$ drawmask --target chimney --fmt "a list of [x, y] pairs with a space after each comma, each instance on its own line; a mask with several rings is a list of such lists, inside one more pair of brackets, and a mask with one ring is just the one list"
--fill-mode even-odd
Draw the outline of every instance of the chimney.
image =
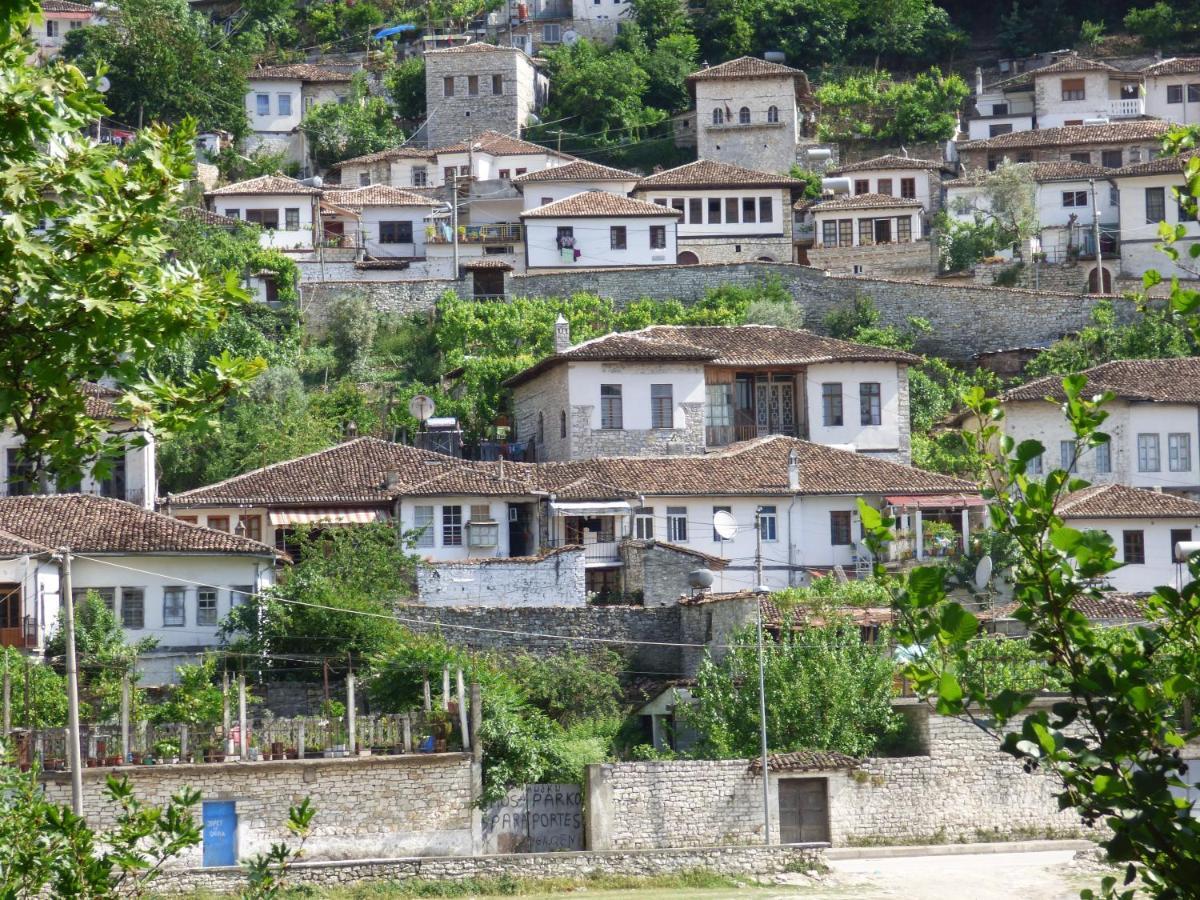
[[564, 315], [560, 313], [557, 318], [555, 323], [554, 342], [554, 353], [561, 354], [569, 350], [571, 346], [570, 327], [568, 322]]
[[397, 488], [401, 479], [397, 470], [388, 470], [385, 475], [385, 487], [390, 490]]
[[983, 94], [983, 73], [981, 67], [977, 67], [975, 71], [975, 92], [977, 96]]
[[789, 489], [793, 491], [798, 491], [800, 486], [799, 479], [799, 459], [797, 450], [793, 447], [788, 454], [788, 477]]

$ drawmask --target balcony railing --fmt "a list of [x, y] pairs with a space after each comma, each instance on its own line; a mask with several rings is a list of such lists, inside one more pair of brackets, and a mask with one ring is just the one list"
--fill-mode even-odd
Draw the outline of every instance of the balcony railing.
[[[509, 223], [498, 223], [496, 224], [470, 225], [459, 227], [459, 242], [480, 244], [499, 243], [511, 243], [523, 241], [523, 228], [521, 224]], [[432, 233], [427, 235], [427, 242], [435, 244], [448, 244], [453, 242], [452, 236], [439, 229], [434, 229]]]
[[1138, 117], [1145, 114], [1145, 98], [1137, 97], [1138, 98], [1120, 99], [1114, 99], [1109, 101], [1109, 115], [1113, 117]]
[[615, 541], [603, 542], [584, 543], [584, 552], [585, 566], [590, 565], [594, 566], [615, 564], [620, 562], [619, 543]]
[[720, 447], [736, 442], [751, 440], [767, 434], [779, 434], [791, 436], [797, 436], [797, 427], [778, 427], [762, 431], [755, 425], [731, 425], [727, 426], [706, 426], [706, 447]]

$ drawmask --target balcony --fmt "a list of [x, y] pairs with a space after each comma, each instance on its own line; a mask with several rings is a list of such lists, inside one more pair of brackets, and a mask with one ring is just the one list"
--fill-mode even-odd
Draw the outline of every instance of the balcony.
[[1109, 116], [1115, 118], [1131, 118], [1143, 116], [1145, 112], [1145, 97], [1137, 97], [1136, 98], [1116, 99], [1109, 100], [1108, 107]]
[[[523, 225], [515, 223], [498, 223], [491, 224], [459, 226], [459, 244], [506, 244], [523, 242]], [[427, 244], [453, 244], [452, 236], [447, 229], [434, 228], [431, 233], [427, 233]]]
[[619, 553], [619, 543], [615, 541], [603, 541], [589, 542], [585, 541], [583, 545], [584, 551], [585, 567], [594, 567], [620, 565], [621, 561]]
[[[752, 440], [763, 435], [757, 425], [729, 425], [725, 426], [706, 426], [706, 447], [722, 447], [737, 442]], [[794, 431], [794, 429], [787, 429], [787, 431]]]

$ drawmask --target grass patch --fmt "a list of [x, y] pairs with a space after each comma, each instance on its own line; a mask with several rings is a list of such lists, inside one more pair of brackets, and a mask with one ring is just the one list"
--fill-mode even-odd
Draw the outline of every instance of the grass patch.
[[383, 900], [393, 898], [451, 898], [485, 896], [524, 896], [589, 890], [593, 891], [746, 888], [745, 881], [704, 870], [695, 870], [672, 875], [645, 877], [596, 874], [544, 879], [504, 875], [493, 877], [453, 880], [414, 878], [397, 881], [378, 881], [340, 888], [295, 890], [289, 896], [323, 898], [327, 900]]

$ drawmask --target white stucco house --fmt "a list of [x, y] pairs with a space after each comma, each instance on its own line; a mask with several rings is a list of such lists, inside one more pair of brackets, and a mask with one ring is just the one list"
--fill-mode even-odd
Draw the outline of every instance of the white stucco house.
[[842, 248], [913, 243], [922, 239], [925, 225], [924, 210], [919, 200], [875, 193], [837, 195], [804, 205], [812, 222], [815, 248]]
[[613, 456], [700, 453], [758, 437], [780, 434], [900, 461], [910, 459], [907, 367], [919, 359], [911, 354], [818, 336], [809, 332], [762, 325], [722, 326], [654, 326], [634, 332], [617, 333], [571, 346], [566, 320], [558, 324], [555, 353], [506, 381], [513, 394], [513, 419], [518, 439], [530, 442], [538, 460], [574, 460]]
[[111, 459], [107, 477], [99, 478], [90, 465], [78, 484], [42, 484], [35, 474], [36, 466], [21, 453], [23, 439], [10, 428], [0, 430], [0, 496], [28, 496], [61, 490], [124, 500], [147, 509], [153, 509], [157, 490], [156, 445], [154, 436], [150, 431], [122, 418], [116, 410], [117, 391], [90, 383], [82, 386], [86, 414], [91, 418], [109, 423], [109, 440], [119, 441], [125, 448]]
[[525, 231], [525, 265], [527, 270], [666, 265], [675, 265], [677, 253], [677, 225], [680, 215], [676, 210], [604, 191], [586, 191], [520, 213], [520, 218]]
[[349, 74], [305, 63], [257, 68], [249, 74], [246, 98], [246, 110], [251, 130], [243, 148], [248, 152], [264, 147], [274, 152], [285, 151], [289, 160], [307, 168], [308, 154], [304, 133], [299, 129], [304, 116], [316, 104], [344, 102], [349, 94], [351, 78]]
[[840, 166], [826, 172], [829, 177], [844, 177], [852, 182], [851, 195], [873, 194], [896, 197], [907, 200], [916, 200], [927, 214], [931, 214], [941, 207], [940, 177], [941, 163], [933, 160], [925, 160], [890, 154]]
[[[1175, 189], [1184, 187], [1183, 158], [1164, 156], [1151, 161], [1127, 167], [1112, 173], [1119, 192], [1120, 269], [1122, 276], [1138, 278], [1148, 270], [1157, 270], [1166, 280], [1175, 277], [1193, 280], [1196, 276], [1195, 266], [1188, 254], [1188, 248], [1200, 238], [1200, 225], [1181, 209]], [[1180, 251], [1180, 264], [1155, 248], [1161, 243], [1159, 228], [1164, 221], [1173, 228], [1183, 224], [1185, 235], [1173, 245]]]
[[312, 250], [317, 239], [316, 226], [320, 221], [319, 208], [321, 190], [280, 174], [262, 176], [217, 188], [206, 195], [210, 209], [220, 215], [258, 225], [261, 229], [260, 242], [263, 247], [281, 250]]
[[140, 665], [149, 683], [170, 681], [176, 665], [194, 661], [203, 651], [219, 646], [218, 625], [234, 605], [250, 601], [256, 593], [274, 582], [275, 565], [281, 558], [271, 548], [242, 536], [188, 524], [122, 501], [85, 494], [0, 498], [0, 640], [4, 644], [38, 652], [58, 626], [61, 606], [60, 590], [61, 568], [50, 550], [66, 547], [72, 552], [72, 593], [77, 601], [93, 590], [112, 609], [130, 642], [152, 637], [159, 646], [142, 658]]
[[792, 220], [790, 208], [803, 183], [785, 174], [775, 174], [720, 161], [701, 158], [694, 162], [647, 176], [639, 181], [634, 196], [678, 212], [679, 263], [685, 264], [750, 261], [790, 261], [792, 257]]
[[384, 185], [373, 185], [347, 190], [327, 190], [320, 196], [324, 235], [340, 234], [345, 245], [355, 248], [359, 255], [374, 258], [424, 258], [431, 211], [441, 204], [426, 196]]
[[45, 60], [51, 59], [60, 53], [70, 32], [89, 25], [97, 24], [98, 17], [91, 5], [72, 2], [68, 0], [41, 0], [40, 5], [41, 15], [40, 20], [31, 24], [30, 30], [38, 49], [38, 58]]
[[512, 178], [512, 183], [522, 193], [522, 209], [527, 210], [547, 205], [582, 192], [593, 191], [604, 191], [626, 197], [631, 195], [641, 176], [634, 173], [585, 160], [578, 159], [564, 164], [527, 172]]
[[1063, 497], [1057, 511], [1067, 526], [1084, 531], [1102, 531], [1110, 536], [1116, 549], [1116, 558], [1123, 566], [1107, 575], [1106, 580], [1116, 591], [1131, 593], [1147, 593], [1162, 585], [1180, 589], [1192, 579], [1186, 565], [1178, 563], [1174, 557], [1177, 543], [1193, 541], [1200, 532], [1200, 503], [1160, 491], [1131, 488], [1124, 485], [1111, 483], [1091, 486]]
[[1176, 359], [1120, 360], [1082, 371], [1087, 380], [1085, 392], [1090, 395], [1111, 391], [1115, 398], [1106, 406], [1109, 416], [1102, 429], [1111, 437], [1108, 445], [1091, 450], [1078, 459], [1071, 459], [1073, 436], [1058, 404], [1065, 399], [1059, 375], [1040, 378], [1001, 394], [1005, 432], [1017, 442], [1034, 438], [1046, 448], [1039, 468], [1044, 472], [1059, 468], [1068, 469], [1095, 484], [1112, 483], [1200, 498], [1200, 463], [1197, 458], [1200, 420], [1200, 358]]
[[1183, 124], [1194, 123], [1200, 119], [1200, 56], [1170, 58], [1152, 64], [1141, 70], [1144, 80], [1145, 114]]

